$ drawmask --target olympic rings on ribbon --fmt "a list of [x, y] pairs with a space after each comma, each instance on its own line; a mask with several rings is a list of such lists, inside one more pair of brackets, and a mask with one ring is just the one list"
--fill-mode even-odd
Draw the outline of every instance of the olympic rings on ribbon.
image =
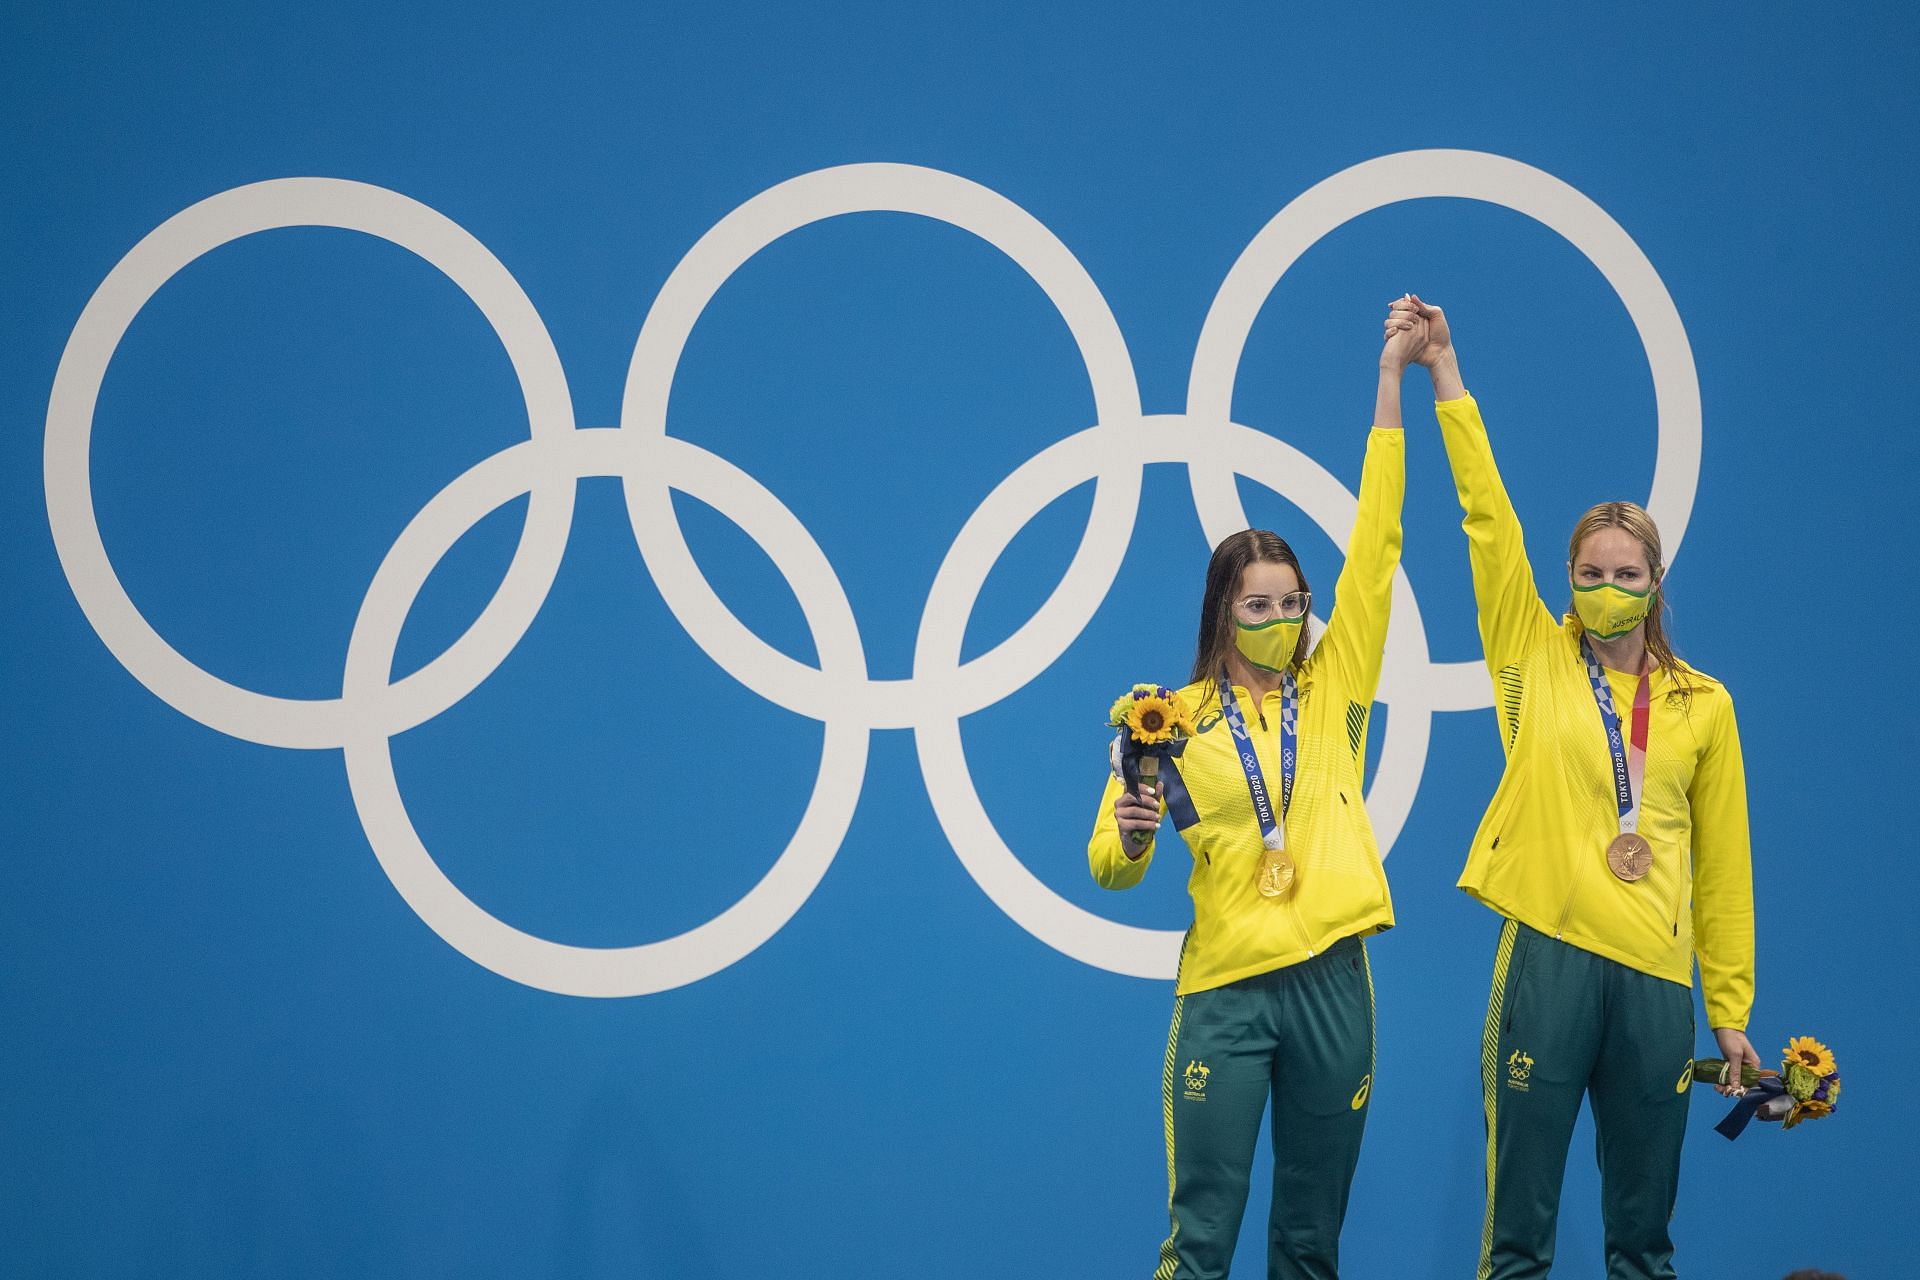
[[[937, 820], [969, 874], [1014, 922], [1065, 955], [1117, 973], [1172, 977], [1180, 933], [1118, 924], [1069, 903], [1032, 875], [994, 828], [971, 782], [959, 721], [1019, 690], [1060, 658], [1112, 589], [1134, 526], [1146, 463], [1183, 463], [1210, 542], [1246, 525], [1232, 478], [1244, 474], [1296, 503], [1339, 545], [1350, 530], [1357, 499], [1328, 471], [1281, 440], [1230, 420], [1233, 381], [1252, 322], [1280, 278], [1308, 247], [1353, 216], [1399, 201], [1444, 195], [1495, 203], [1537, 219], [1584, 252], [1623, 298], [1652, 363], [1661, 444], [1649, 505], [1676, 554], [1690, 514], [1700, 466], [1700, 392], [1684, 327], [1658, 274], [1626, 233], [1592, 200], [1543, 171], [1490, 153], [1432, 150], [1385, 155], [1332, 175], [1291, 202], [1249, 243], [1215, 297], [1196, 348], [1185, 414], [1143, 415], [1130, 356], [1111, 309], [1073, 254], [1029, 213], [991, 190], [946, 172], [899, 164], [857, 164], [808, 173], [762, 192], [722, 219], [692, 247], [663, 285], [636, 340], [617, 428], [577, 428], [564, 372], [545, 326], [508, 270], [458, 224], [399, 193], [342, 179], [281, 179], [231, 189], [183, 210], [142, 239], [105, 278], [80, 316], [57, 369], [46, 423], [45, 482], [55, 549], [81, 608], [110, 651], [143, 686], [184, 714], [225, 734], [272, 746], [342, 750], [351, 793], [374, 854], [405, 902], [451, 947], [504, 977], [548, 992], [603, 997], [648, 994], [696, 982], [737, 962], [779, 931], [812, 894], [843, 840], [857, 805], [872, 730], [911, 728]], [[144, 620], [113, 572], [94, 513], [88, 466], [93, 412], [108, 365], [138, 311], [175, 274], [199, 256], [250, 233], [290, 226], [342, 227], [389, 240], [434, 265], [473, 300], [504, 343], [528, 408], [529, 438], [478, 463], [432, 498], [408, 524], [375, 572], [354, 624], [338, 699], [275, 698], [222, 681], [177, 652]], [[676, 937], [622, 948], [575, 947], [532, 936], [483, 911], [444, 875], [417, 835], [398, 790], [389, 739], [453, 706], [489, 676], [521, 640], [553, 584], [571, 525], [576, 481], [586, 476], [619, 476], [639, 550], [667, 606], [709, 658], [768, 702], [824, 722], [819, 780], [795, 832], [766, 876], [721, 915]], [[929, 588], [910, 679], [872, 680], [849, 597], [813, 536], [768, 489], [715, 454], [667, 434], [666, 405], [681, 353], [702, 311], [734, 271], [779, 237], [824, 218], [878, 210], [910, 213], [959, 227], [1002, 250], [1057, 306], [1085, 361], [1098, 420], [1042, 450], [999, 483], [962, 527]], [[1398, 572], [1380, 696], [1392, 708], [1368, 805], [1383, 852], [1390, 851], [1418, 791], [1434, 712], [1485, 708], [1492, 694], [1479, 662], [1432, 663], [1412, 584]], [[783, 655], [740, 623], [710, 586], [688, 548], [669, 499], [676, 488], [715, 508], [760, 544], [795, 592], [820, 659], [817, 669]], [[433, 567], [481, 518], [526, 494], [526, 525], [499, 589], [463, 636], [420, 670], [395, 682], [391, 662], [404, 621]], [[1088, 525], [1064, 575], [1035, 614], [996, 647], [962, 663], [960, 638], [990, 571], [1021, 528], [1052, 501], [1090, 479], [1096, 487]]]

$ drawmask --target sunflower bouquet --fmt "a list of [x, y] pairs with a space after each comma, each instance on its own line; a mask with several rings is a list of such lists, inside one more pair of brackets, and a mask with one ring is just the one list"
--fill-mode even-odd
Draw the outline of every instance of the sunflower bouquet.
[[[1167, 799], [1177, 827], [1192, 825], [1183, 818], [1192, 810], [1172, 761], [1183, 753], [1187, 739], [1195, 733], [1195, 722], [1178, 691], [1154, 684], [1136, 684], [1112, 703], [1107, 726], [1117, 731], [1113, 752], [1115, 766], [1129, 792], [1137, 792], [1143, 783], [1151, 788], [1161, 780], [1161, 762], [1167, 762]], [[1135, 843], [1145, 844], [1148, 833], [1134, 832]]]
[[[1747, 1090], [1731, 1114], [1715, 1128], [1729, 1139], [1738, 1137], [1752, 1118], [1781, 1122], [1784, 1130], [1804, 1121], [1830, 1115], [1838, 1105], [1841, 1083], [1834, 1056], [1826, 1046], [1810, 1036], [1792, 1037], [1783, 1052], [1782, 1068], [1778, 1072], [1747, 1066], [1742, 1067], [1740, 1083]], [[1719, 1085], [1729, 1082], [1730, 1066], [1723, 1058], [1698, 1059], [1692, 1071], [1695, 1082]]]

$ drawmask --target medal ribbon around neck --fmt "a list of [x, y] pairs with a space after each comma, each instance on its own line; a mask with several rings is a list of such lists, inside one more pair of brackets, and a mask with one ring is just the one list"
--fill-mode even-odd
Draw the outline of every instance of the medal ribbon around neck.
[[1645, 758], [1650, 714], [1650, 682], [1647, 672], [1640, 675], [1633, 703], [1630, 739], [1623, 742], [1620, 719], [1615, 708], [1610, 686], [1587, 638], [1581, 637], [1581, 650], [1613, 758], [1613, 770], [1621, 834], [1636, 833], [1644, 789]]
[[1298, 694], [1295, 673], [1290, 668], [1282, 674], [1282, 702], [1280, 734], [1281, 794], [1279, 813], [1275, 812], [1248, 728], [1238, 705], [1228, 673], [1222, 668], [1218, 685], [1223, 717], [1230, 730], [1245, 777], [1265, 849], [1284, 850], [1286, 845], [1284, 823], [1294, 781], [1297, 750]]

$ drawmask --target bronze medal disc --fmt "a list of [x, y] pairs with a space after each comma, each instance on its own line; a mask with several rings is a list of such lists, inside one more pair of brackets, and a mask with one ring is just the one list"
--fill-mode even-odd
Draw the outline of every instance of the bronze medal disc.
[[1296, 870], [1294, 862], [1284, 850], [1267, 849], [1263, 851], [1256, 880], [1256, 887], [1262, 896], [1275, 898], [1286, 894], [1294, 882]]
[[1619, 879], [1629, 882], [1638, 881], [1647, 875], [1653, 863], [1653, 851], [1645, 838], [1636, 833], [1629, 832], [1618, 835], [1608, 846], [1606, 854], [1609, 867]]

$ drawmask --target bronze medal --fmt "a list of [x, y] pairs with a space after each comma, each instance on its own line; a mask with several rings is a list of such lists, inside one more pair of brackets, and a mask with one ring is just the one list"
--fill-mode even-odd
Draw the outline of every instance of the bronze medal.
[[1270, 898], [1277, 898], [1287, 893], [1294, 883], [1296, 872], [1295, 863], [1283, 849], [1265, 849], [1262, 854], [1256, 879], [1256, 887], [1261, 895]]
[[1635, 832], [1624, 832], [1613, 839], [1607, 848], [1606, 855], [1610, 869], [1621, 881], [1636, 882], [1647, 875], [1653, 863], [1653, 851], [1647, 840]]

